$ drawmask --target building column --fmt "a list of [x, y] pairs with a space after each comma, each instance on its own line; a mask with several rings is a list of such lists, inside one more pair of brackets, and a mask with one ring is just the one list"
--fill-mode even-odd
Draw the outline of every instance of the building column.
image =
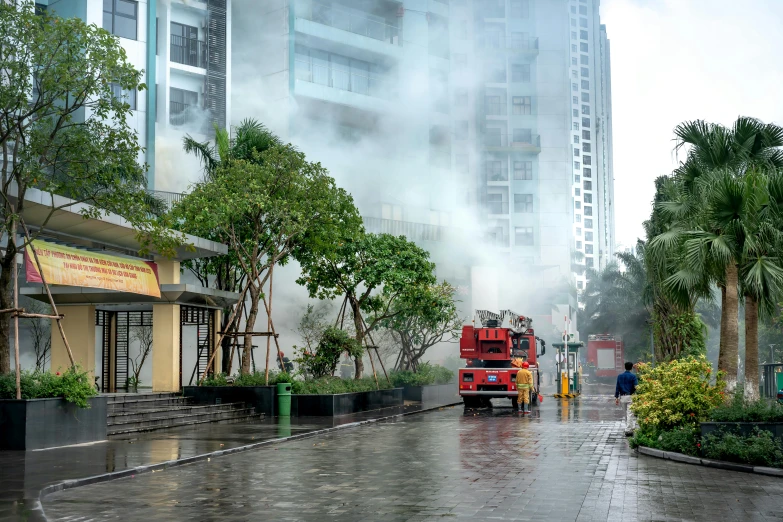
[[[62, 325], [76, 364], [83, 370], [89, 372], [93, 380], [95, 375], [95, 353], [96, 311], [93, 305], [75, 306], [63, 307], [59, 309], [64, 315]], [[61, 336], [55, 320], [51, 320], [51, 370], [55, 372], [66, 370], [71, 365], [67, 350]]]
[[215, 352], [212, 370], [215, 374], [221, 373], [222, 369], [221, 367], [222, 361], [222, 348], [219, 342], [222, 319], [222, 310], [210, 310], [213, 315], [214, 333], [213, 343]]
[[[153, 304], [153, 336], [152, 359], [152, 380], [153, 392], [179, 392], [181, 387], [181, 344], [180, 340], [181, 326], [180, 305], [174, 304]], [[178, 284], [180, 280], [180, 265], [179, 261], [164, 259], [156, 259], [160, 284]]]

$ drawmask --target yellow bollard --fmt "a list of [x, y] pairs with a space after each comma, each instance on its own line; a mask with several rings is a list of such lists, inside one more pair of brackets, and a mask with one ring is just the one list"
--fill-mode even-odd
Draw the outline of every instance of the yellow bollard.
[[565, 395], [569, 394], [569, 380], [568, 376], [566, 372], [562, 372], [561, 377], [561, 395]]

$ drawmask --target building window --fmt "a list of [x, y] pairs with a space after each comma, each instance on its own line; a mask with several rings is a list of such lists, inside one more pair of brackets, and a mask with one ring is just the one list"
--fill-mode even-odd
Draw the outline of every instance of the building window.
[[580, 250], [582, 249], [582, 241], [576, 241], [576, 248]]
[[124, 38], [137, 40], [138, 11], [138, 2], [129, 0], [103, 0], [103, 28], [112, 34]]
[[506, 113], [505, 96], [493, 95], [495, 96], [485, 96], [485, 109], [487, 115], [505, 115]]
[[585, 253], [588, 254], [593, 254], [593, 245], [591, 244], [586, 244], [585, 247]]
[[137, 98], [135, 89], [130, 91], [124, 90], [119, 84], [115, 83], [111, 83], [110, 87], [113, 98], [121, 102], [128, 104], [131, 110], [136, 110], [136, 98]]
[[575, 203], [575, 207], [576, 209], [580, 209], [581, 207], [581, 203], [582, 202], [578, 201], [573, 202]]
[[582, 219], [582, 218], [581, 214], [575, 214], [575, 222], [577, 223], [581, 223]]
[[593, 268], [594, 266], [594, 261], [592, 257], [587, 257], [586, 260], [586, 266], [590, 268]]
[[486, 165], [487, 179], [490, 181], [507, 181], [507, 178], [504, 163], [499, 160], [487, 160]]
[[529, 0], [510, 0], [510, 17], [515, 18], [529, 18]]
[[532, 162], [528, 161], [513, 161], [514, 179], [516, 180], [532, 180]]
[[469, 136], [469, 122], [465, 120], [455, 122], [455, 138], [458, 140], [467, 140]]
[[580, 61], [581, 65], [589, 65], [589, 59], [587, 55], [581, 55], [580, 57]]
[[573, 78], [576, 79], [578, 78], [578, 72], [576, 70], [572, 70], [571, 73]]
[[584, 225], [585, 229], [592, 229], [593, 227], [593, 220], [591, 219], [585, 219]]
[[583, 283], [583, 281], [579, 280], [581, 281], [577, 281], [577, 288], [580, 290], [582, 290], [584, 286]]
[[576, 19], [572, 18], [571, 17], [570, 22], [572, 27], [576, 27], [577, 23], [576, 24]]
[[580, 27], [583, 28], [587, 28], [588, 26], [588, 20], [585, 18], [580, 18]]
[[578, 171], [581, 169], [581, 166], [580, 162], [576, 161], [574, 163], [574, 168], [577, 172]]
[[467, 68], [467, 56], [464, 54], [454, 54], [453, 58], [455, 69], [461, 70]]
[[584, 180], [583, 185], [585, 191], [589, 191], [592, 190], [592, 182], [588, 180]]
[[588, 32], [585, 30], [581, 30], [580, 33], [580, 39], [583, 40], [588, 40]]
[[587, 203], [592, 203], [592, 194], [587, 194], [587, 192], [584, 196], [584, 202]]
[[573, 130], [578, 131], [580, 129], [580, 125], [579, 122], [573, 122]]
[[574, 118], [578, 118], [579, 117], [579, 113], [578, 109], [572, 109], [572, 114]]
[[382, 219], [398, 221], [402, 221], [403, 217], [402, 207], [398, 205], [394, 205], [383, 203], [382, 206]]
[[530, 245], [534, 245], [533, 227], [515, 227], [515, 244], [518, 246]]
[[584, 67], [582, 67], [581, 70], [581, 76], [584, 77], [589, 77], [589, 69]]
[[580, 149], [576, 148], [574, 148], [574, 155], [575, 157], [579, 157], [580, 155]]
[[586, 142], [582, 144], [582, 148], [583, 152], [591, 152], [591, 144], [588, 142]]
[[468, 93], [467, 89], [456, 89], [455, 92], [455, 106], [467, 106], [468, 102]]
[[512, 82], [531, 82], [531, 75], [530, 64], [511, 64], [512, 76]]
[[575, 177], [575, 183], [580, 183], [580, 179], [581, 179], [579, 174], [576, 174]]
[[513, 129], [513, 142], [516, 143], [528, 144], [532, 144], [532, 129]]
[[586, 165], [591, 165], [591, 156], [583, 156], [583, 164]]
[[587, 16], [587, 7], [585, 6], [579, 6], [579, 14], [585, 16]]
[[580, 139], [579, 135], [575, 135], [574, 134], [573, 139], [574, 144], [578, 144], [580, 143]]
[[577, 33], [575, 31], [571, 31], [571, 38], [572, 40], [576, 40], [577, 38]]
[[584, 177], [587, 178], [591, 178], [591, 168], [585, 168], [584, 171]]
[[585, 232], [585, 240], [591, 242], [593, 241], [593, 232]]
[[571, 6], [571, 12], [572, 14], [576, 14], [577, 10], [576, 12], [576, 6]]
[[583, 130], [582, 133], [582, 139], [585, 140], [590, 140], [591, 138], [591, 134], [589, 130]]
[[590, 115], [590, 106], [588, 105], [582, 105], [582, 114], [585, 115]]
[[572, 99], [572, 101], [574, 105], [578, 105], [579, 103], [579, 98], [577, 96], [573, 96]]
[[582, 228], [578, 227], [576, 229], [576, 236], [579, 237], [582, 235]]
[[575, 196], [579, 197], [581, 192], [580, 188], [575, 188]]
[[589, 46], [588, 48], [588, 43], [581, 42], [580, 45], [580, 51], [586, 53], [588, 52]]
[[584, 211], [585, 216], [592, 216], [592, 207], [590, 206], [585, 206]]
[[487, 200], [489, 213], [494, 215], [507, 214], [507, 209], [504, 204], [502, 194], [487, 194]]
[[530, 115], [532, 111], [532, 102], [531, 97], [527, 96], [520, 97], [514, 96], [513, 98], [512, 96], [513, 112], [514, 115]]
[[577, 83], [572, 83], [572, 90], [578, 93], [579, 87]]
[[170, 125], [180, 125], [184, 124], [191, 109], [198, 107], [198, 94], [199, 93], [171, 87], [170, 90]]
[[583, 116], [582, 121], [582, 127], [586, 128], [590, 128], [591, 124], [590, 119], [588, 118], [584, 118]]
[[578, 64], [577, 58], [576, 57], [572, 57], [571, 60], [572, 66], [577, 66]]
[[206, 42], [199, 41], [198, 36], [198, 28], [190, 26], [172, 22], [171, 25], [170, 57], [171, 61], [195, 67], [206, 68]]
[[487, 63], [485, 71], [486, 75], [487, 81], [491, 83], [506, 83], [506, 65], [505, 61], [498, 60], [494, 60]]
[[571, 49], [572, 47], [572, 52], [574, 53], [578, 52], [577, 46], [576, 44], [572, 44]]
[[514, 202], [515, 204], [514, 209], [515, 213], [533, 213], [533, 194], [514, 194]]
[[590, 85], [588, 80], [581, 80], [581, 88], [585, 90], [589, 90], [590, 89]]

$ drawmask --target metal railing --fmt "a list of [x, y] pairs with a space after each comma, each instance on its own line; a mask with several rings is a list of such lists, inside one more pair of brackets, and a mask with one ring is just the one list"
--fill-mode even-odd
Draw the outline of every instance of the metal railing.
[[496, 147], [504, 147], [528, 149], [541, 149], [540, 135], [533, 134], [522, 136], [504, 133], [494, 134], [489, 134], [485, 133], [483, 137], [484, 146], [489, 148]]
[[492, 116], [503, 116], [507, 115], [507, 103], [504, 101], [494, 101], [487, 99], [485, 101], [485, 115]]
[[300, 0], [296, 6], [296, 16], [301, 18], [380, 41], [395, 45], [401, 45], [400, 29], [396, 26], [370, 18], [335, 5], [331, 5], [308, 0]]
[[170, 116], [169, 120], [171, 125], [182, 125], [186, 123], [190, 114], [189, 108], [195, 108], [195, 106], [179, 102], [171, 101], [170, 104]]
[[387, 81], [384, 77], [358, 71], [354, 69], [348, 69], [331, 64], [327, 66], [316, 64], [311, 60], [296, 58], [296, 79], [311, 83], [322, 85], [359, 94], [387, 99], [391, 96]]
[[377, 233], [383, 233], [395, 235], [404, 235], [408, 240], [419, 241], [445, 241], [447, 228], [442, 226], [420, 223], [369, 217], [363, 217], [365, 227], [368, 232]]
[[151, 190], [147, 192], [165, 204], [167, 210], [171, 210], [172, 207], [178, 202], [184, 198], [185, 194], [183, 193], [170, 192], [166, 191]]
[[207, 51], [206, 42], [195, 39], [174, 35], [170, 35], [170, 60], [173, 62], [195, 67], [206, 68], [207, 64]]
[[486, 167], [485, 172], [487, 181], [494, 182], [504, 182], [508, 181], [508, 170], [504, 167], [498, 168], [490, 167]]
[[496, 201], [491, 201], [487, 203], [487, 210], [489, 214], [494, 215], [505, 215], [509, 213], [509, 205], [507, 201], [498, 202]]
[[513, 50], [528, 51], [537, 51], [539, 48], [539, 37], [525, 38], [512, 38], [514, 37], [508, 39], [508, 48]]

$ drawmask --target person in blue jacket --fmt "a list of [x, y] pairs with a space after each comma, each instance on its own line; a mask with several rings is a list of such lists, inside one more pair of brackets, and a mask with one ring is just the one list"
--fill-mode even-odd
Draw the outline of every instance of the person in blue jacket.
[[635, 392], [638, 385], [638, 380], [636, 375], [631, 372], [633, 368], [633, 363], [626, 361], [625, 366], [626, 372], [619, 374], [617, 378], [615, 394], [616, 404], [623, 403], [625, 408], [626, 427], [625, 432], [626, 435], [631, 435], [636, 428], [636, 420], [634, 415], [630, 408], [632, 400], [632, 396]]

